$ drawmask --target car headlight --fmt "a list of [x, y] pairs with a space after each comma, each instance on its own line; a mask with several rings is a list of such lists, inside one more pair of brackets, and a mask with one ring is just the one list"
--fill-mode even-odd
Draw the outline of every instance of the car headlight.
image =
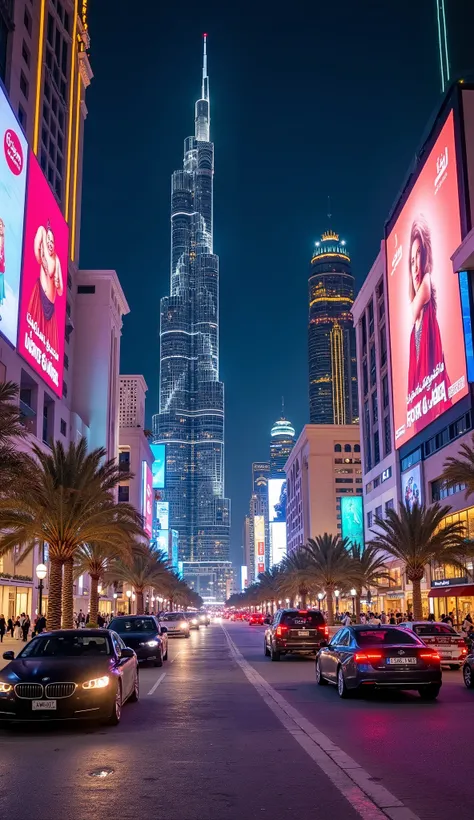
[[107, 687], [110, 681], [108, 675], [104, 675], [104, 676], [87, 681], [82, 684], [82, 688], [87, 690], [94, 689], [99, 689]]
[[206, 618], [204, 615], [201, 615], [199, 619], [201, 622], [205, 622]]
[[13, 687], [12, 685], [8, 683], [0, 682], [0, 694], [5, 694], [11, 691], [12, 691]]
[[151, 647], [155, 647], [159, 645], [159, 642], [156, 640], [151, 640], [146, 642], [146, 646]]
[[195, 626], [198, 622], [199, 621], [195, 618], [194, 619], [193, 617], [192, 622]]
[[188, 624], [186, 621], [184, 621], [180, 623], [180, 628], [183, 629], [187, 629], [189, 625]]

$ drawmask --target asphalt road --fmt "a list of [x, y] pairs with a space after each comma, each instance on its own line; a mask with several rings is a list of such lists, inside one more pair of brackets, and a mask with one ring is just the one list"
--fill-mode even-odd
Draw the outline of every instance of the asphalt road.
[[436, 703], [422, 703], [415, 694], [383, 694], [341, 702], [334, 687], [315, 687], [313, 660], [286, 657], [276, 664], [263, 656], [263, 627], [224, 623], [192, 633], [190, 639], [170, 640], [169, 660], [161, 669], [141, 667], [141, 702], [124, 706], [121, 724], [115, 728], [80, 725], [26, 726], [0, 731], [0, 818], [20, 820], [96, 820], [103, 817], [140, 820], [313, 820], [322, 817], [345, 820], [411, 820], [472, 819], [474, 815], [470, 744], [474, 694], [464, 689], [459, 672], [444, 672], [442, 693]]

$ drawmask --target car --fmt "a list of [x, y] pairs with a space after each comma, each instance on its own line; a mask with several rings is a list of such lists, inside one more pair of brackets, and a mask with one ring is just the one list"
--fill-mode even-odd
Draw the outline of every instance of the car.
[[200, 625], [210, 626], [211, 620], [210, 615], [206, 612], [200, 612], [198, 615]]
[[456, 632], [452, 626], [442, 622], [420, 621], [415, 621], [411, 622], [402, 622], [398, 626], [411, 630], [417, 634], [426, 645], [431, 647], [441, 655], [441, 665], [447, 665], [452, 669], [459, 669], [463, 664], [468, 653], [466, 642], [460, 633]]
[[249, 616], [248, 622], [250, 626], [255, 625], [263, 625], [265, 622], [265, 616], [261, 613], [254, 613]]
[[463, 678], [465, 686], [469, 689], [474, 689], [474, 651], [471, 650], [465, 659], [463, 664], [462, 669]]
[[190, 624], [183, 612], [168, 612], [170, 613], [165, 613], [160, 616], [160, 622], [167, 630], [168, 637], [173, 637], [177, 636], [182, 637], [189, 638], [190, 634]]
[[26, 644], [16, 657], [13, 651], [5, 651], [2, 657], [10, 662], [0, 671], [0, 720], [10, 722], [44, 720], [85, 720], [98, 719], [112, 725], [118, 724], [121, 718], [123, 704], [127, 701], [136, 702], [139, 698], [139, 674], [137, 657], [133, 649], [127, 646], [119, 635], [111, 630], [82, 628], [67, 630], [56, 630], [39, 634]]
[[277, 611], [272, 624], [265, 630], [264, 641], [264, 656], [270, 656], [272, 661], [280, 661], [281, 655], [292, 654], [315, 654], [328, 639], [329, 631], [324, 616], [319, 610], [297, 609], [282, 609]]
[[199, 615], [197, 612], [191, 611], [193, 612], [184, 612], [184, 616], [189, 622], [190, 629], [199, 630], [200, 626]]
[[331, 683], [337, 686], [339, 697], [344, 698], [368, 688], [394, 688], [404, 690], [417, 690], [423, 700], [433, 700], [437, 698], [442, 684], [441, 659], [439, 653], [426, 646], [416, 634], [398, 626], [373, 625], [355, 625], [339, 629], [327, 646], [321, 648], [316, 659], [316, 682], [320, 685]]
[[126, 616], [115, 616], [110, 623], [108, 628], [120, 635], [126, 645], [134, 649], [139, 662], [152, 662], [156, 667], [161, 667], [168, 656], [168, 647], [167, 628], [161, 626], [157, 618], [151, 615], [128, 615]]

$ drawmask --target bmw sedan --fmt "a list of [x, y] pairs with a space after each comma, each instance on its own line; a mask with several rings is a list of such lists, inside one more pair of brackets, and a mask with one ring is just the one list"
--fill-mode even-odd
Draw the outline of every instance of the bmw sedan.
[[168, 643], [166, 627], [161, 627], [159, 622], [155, 617], [151, 616], [117, 616], [113, 618], [108, 628], [119, 634], [127, 646], [131, 647], [135, 652], [139, 662], [149, 662], [160, 668], [168, 656]]
[[137, 701], [139, 697], [138, 662], [134, 651], [126, 646], [120, 637], [114, 632], [102, 629], [79, 629], [43, 632], [27, 643], [15, 658], [13, 650], [5, 652], [2, 657], [10, 662], [0, 671], [0, 720], [7, 721], [55, 720], [68, 719], [100, 719], [111, 725], [119, 724], [123, 704], [128, 700]]
[[316, 660], [316, 680], [319, 685], [330, 683], [336, 685], [340, 697], [344, 698], [368, 688], [394, 688], [406, 690], [417, 690], [424, 700], [433, 700], [437, 698], [442, 684], [441, 661], [439, 653], [424, 644], [415, 633], [397, 627], [385, 626], [356, 625], [342, 628], [331, 638], [330, 643], [319, 651]]

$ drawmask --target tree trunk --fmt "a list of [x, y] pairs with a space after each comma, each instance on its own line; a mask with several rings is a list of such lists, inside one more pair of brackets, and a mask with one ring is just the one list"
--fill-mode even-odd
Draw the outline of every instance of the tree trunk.
[[303, 588], [300, 592], [301, 607], [303, 610], [308, 608], [307, 607], [307, 600], [308, 590], [304, 589]]
[[327, 606], [328, 614], [328, 623], [330, 626], [334, 626], [334, 613], [333, 594], [333, 590], [331, 586], [327, 586], [326, 591]]
[[66, 629], [70, 629], [74, 628], [74, 616], [73, 579], [73, 559], [72, 557], [64, 562], [64, 571], [62, 595], [62, 627]]
[[140, 615], [144, 613], [144, 591], [136, 588], [136, 614]]
[[95, 575], [90, 575], [91, 586], [90, 589], [90, 623], [97, 624], [98, 613], [99, 607], [99, 597], [98, 590], [99, 576]]
[[355, 602], [355, 608], [356, 622], [360, 624], [361, 604], [362, 589], [358, 588], [356, 593]]
[[48, 589], [48, 609], [47, 626], [48, 630], [61, 629], [61, 610], [62, 588], [62, 564], [58, 559], [50, 558], [49, 586]]
[[413, 593], [413, 615], [414, 621], [419, 621], [423, 620], [422, 598], [421, 593], [421, 579], [412, 579]]

